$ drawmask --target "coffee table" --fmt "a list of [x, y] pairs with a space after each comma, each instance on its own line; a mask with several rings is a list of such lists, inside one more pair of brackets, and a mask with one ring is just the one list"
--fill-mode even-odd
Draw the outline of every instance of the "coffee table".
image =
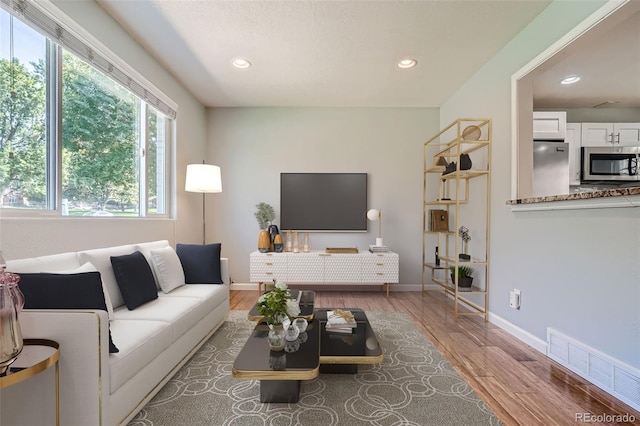
[[251, 379], [260, 380], [260, 402], [281, 403], [298, 402], [299, 397], [300, 381], [313, 379], [319, 375], [319, 328], [317, 320], [312, 320], [309, 324], [306, 331], [306, 341], [300, 344], [299, 349], [292, 353], [284, 351], [270, 351], [268, 341], [268, 326], [264, 323], [258, 323], [234, 362], [232, 369], [232, 376], [239, 379]]
[[332, 309], [316, 309], [314, 314], [320, 325], [320, 373], [353, 374], [357, 373], [358, 365], [367, 364], [377, 364], [383, 361], [383, 353], [376, 336], [363, 310], [355, 308], [341, 308], [353, 314], [357, 324], [352, 333], [345, 334], [326, 330], [325, 326], [327, 321], [327, 312]]
[[299, 402], [300, 380], [312, 380], [320, 373], [345, 374], [357, 373], [358, 365], [380, 363], [383, 358], [383, 353], [364, 311], [360, 309], [344, 309], [351, 311], [354, 315], [357, 325], [351, 333], [346, 334], [327, 331], [325, 326], [327, 309], [316, 309], [307, 329], [306, 340], [296, 352], [290, 353], [283, 351], [270, 351], [267, 338], [269, 329], [265, 323], [258, 323], [234, 362], [231, 372], [234, 378], [260, 380], [260, 402]]

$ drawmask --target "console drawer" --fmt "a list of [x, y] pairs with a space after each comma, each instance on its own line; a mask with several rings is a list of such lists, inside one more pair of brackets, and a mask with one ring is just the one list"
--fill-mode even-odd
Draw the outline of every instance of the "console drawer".
[[394, 283], [398, 282], [398, 255], [394, 253], [376, 253], [363, 258], [362, 271], [362, 282], [387, 283]]
[[274, 279], [278, 281], [286, 281], [287, 275], [287, 261], [286, 257], [271, 253], [252, 253], [250, 259], [250, 282], [272, 282]]

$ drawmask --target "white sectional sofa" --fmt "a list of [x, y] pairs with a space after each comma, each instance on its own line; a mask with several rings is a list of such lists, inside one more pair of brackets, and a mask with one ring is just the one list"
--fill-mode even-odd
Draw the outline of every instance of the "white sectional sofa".
[[[24, 310], [19, 317], [24, 338], [43, 338], [55, 340], [60, 344], [60, 424], [67, 426], [114, 425], [128, 423], [187, 360], [218, 328], [226, 319], [229, 312], [229, 278], [228, 259], [221, 258], [220, 265], [223, 284], [185, 284], [167, 293], [158, 288], [158, 298], [129, 311], [125, 305], [110, 262], [110, 257], [125, 255], [139, 250], [151, 262], [151, 250], [169, 247], [168, 241], [151, 242], [17, 260], [7, 261], [7, 270], [19, 273], [50, 272], [68, 273], [85, 267], [89, 261], [100, 273], [107, 300], [113, 307], [112, 313], [102, 310]], [[38, 402], [29, 400], [36, 393], [27, 380], [25, 387], [11, 393], [9, 388], [3, 390], [0, 404], [3, 408], [2, 424], [54, 424], [51, 412], [43, 413]], [[24, 404], [30, 401], [33, 408], [13, 419], [8, 411], [13, 404]], [[109, 329], [119, 352], [109, 354]], [[41, 387], [34, 376], [32, 386]]]

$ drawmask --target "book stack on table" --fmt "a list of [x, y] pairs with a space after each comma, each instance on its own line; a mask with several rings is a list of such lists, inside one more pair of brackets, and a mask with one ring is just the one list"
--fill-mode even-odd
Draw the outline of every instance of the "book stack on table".
[[369, 251], [372, 253], [378, 253], [385, 252], [389, 252], [389, 248], [386, 246], [382, 246], [370, 245], [369, 247]]
[[346, 334], [350, 334], [354, 331], [352, 330], [357, 327], [357, 323], [353, 315], [350, 311], [346, 311], [339, 309], [327, 311], [326, 331]]

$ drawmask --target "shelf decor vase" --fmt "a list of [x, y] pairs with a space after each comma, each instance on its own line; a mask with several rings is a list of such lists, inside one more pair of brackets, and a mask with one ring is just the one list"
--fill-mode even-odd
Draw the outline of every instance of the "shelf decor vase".
[[267, 230], [261, 230], [259, 234], [258, 241], [258, 250], [262, 253], [266, 253], [270, 251], [271, 241], [269, 233]]
[[460, 170], [467, 170], [471, 169], [472, 165], [472, 161], [469, 155], [470, 154], [462, 153], [460, 156]]
[[269, 346], [272, 351], [281, 351], [284, 349], [286, 342], [286, 334], [284, 328], [282, 324], [270, 324], [269, 327], [268, 340]]
[[24, 306], [24, 297], [18, 286], [18, 283], [20, 279], [19, 275], [6, 272], [2, 269], [0, 272], [0, 376], [5, 375], [11, 363], [15, 361], [21, 352], [23, 347], [23, 340], [20, 325], [18, 319], [18, 315]]

